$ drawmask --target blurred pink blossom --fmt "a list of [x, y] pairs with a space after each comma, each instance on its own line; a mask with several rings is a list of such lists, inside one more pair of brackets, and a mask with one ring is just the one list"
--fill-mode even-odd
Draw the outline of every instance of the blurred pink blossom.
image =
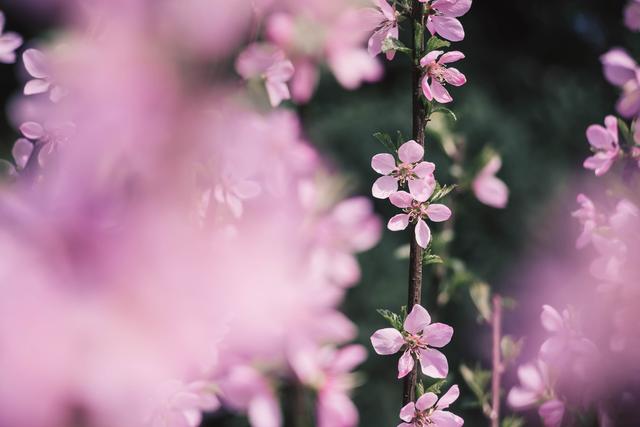
[[[395, 9], [385, 0], [373, 0], [375, 7], [366, 10], [369, 15], [374, 27], [374, 34], [369, 38], [368, 45], [368, 50], [371, 56], [376, 56], [382, 53], [383, 45], [384, 41], [389, 38], [398, 39], [399, 33], [397, 18]], [[395, 56], [395, 50], [389, 50], [386, 54], [387, 60], [392, 60]]]
[[463, 40], [465, 36], [465, 33], [461, 23], [457, 18], [462, 16], [468, 12], [471, 8], [472, 0], [418, 0], [423, 3], [427, 3], [428, 14], [427, 23], [427, 28], [432, 35], [438, 34], [445, 39], [455, 42]]
[[584, 167], [595, 171], [596, 176], [604, 175], [618, 158], [621, 151], [619, 146], [618, 127], [617, 119], [610, 115], [605, 118], [605, 127], [598, 125], [591, 125], [587, 130], [587, 138], [595, 154], [585, 160]]
[[634, 59], [624, 50], [616, 47], [600, 57], [605, 76], [610, 83], [619, 87], [622, 89], [622, 95], [617, 104], [617, 109], [620, 114], [627, 118], [631, 118], [637, 116], [640, 111], [640, 81], [638, 76], [639, 70], [638, 66]]
[[16, 55], [15, 51], [22, 45], [23, 41], [22, 37], [18, 34], [13, 32], [4, 32], [4, 29], [6, 22], [4, 13], [0, 11], [0, 63], [6, 63], [4, 64], [14, 63], [16, 59]]
[[52, 102], [58, 102], [66, 95], [66, 90], [55, 83], [51, 73], [51, 66], [46, 56], [40, 51], [36, 49], [27, 49], [23, 54], [24, 66], [33, 79], [28, 81], [24, 88], [24, 95], [31, 95], [49, 92], [49, 96]]
[[636, 0], [629, 0], [626, 7], [624, 12], [625, 24], [630, 30], [635, 31], [640, 31], [640, 1]]
[[487, 205], [496, 208], [505, 208], [507, 204], [509, 195], [509, 189], [503, 181], [496, 177], [496, 173], [500, 170], [502, 163], [500, 156], [494, 155], [475, 177], [472, 183], [472, 189], [478, 200]]

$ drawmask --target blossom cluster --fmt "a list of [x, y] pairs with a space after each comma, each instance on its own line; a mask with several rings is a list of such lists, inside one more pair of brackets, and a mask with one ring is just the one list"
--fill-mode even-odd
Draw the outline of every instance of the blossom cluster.
[[[305, 2], [304, 10], [296, 1], [256, 2], [268, 26], [269, 40], [242, 48], [254, 11], [246, 2], [205, 1], [112, 1], [95, 1], [81, 14], [72, 16], [47, 44], [32, 45], [20, 52], [21, 37], [7, 31], [0, 36], [2, 62], [19, 61], [27, 76], [22, 96], [11, 106], [11, 120], [22, 136], [14, 143], [9, 173], [0, 189], [0, 272], [3, 294], [0, 304], [0, 425], [39, 427], [66, 425], [196, 427], [205, 413], [224, 409], [248, 415], [252, 427], [282, 426], [280, 395], [289, 383], [314, 392], [317, 424], [324, 427], [353, 427], [359, 416], [349, 396], [357, 383], [350, 372], [367, 357], [364, 347], [347, 343], [356, 336], [355, 326], [338, 309], [348, 287], [355, 285], [361, 275], [355, 255], [376, 245], [382, 227], [368, 200], [329, 191], [327, 169], [319, 152], [304, 137], [298, 117], [290, 110], [265, 108], [243, 85], [228, 83], [235, 75], [206, 79], [211, 62], [222, 64], [235, 61], [240, 77], [264, 79], [271, 106], [289, 97], [310, 97], [319, 65], [327, 61], [345, 88], [379, 77], [379, 64], [366, 53], [366, 38], [350, 36], [358, 8], [342, 1]], [[294, 33], [302, 21], [322, 27], [323, 40], [303, 40]]]

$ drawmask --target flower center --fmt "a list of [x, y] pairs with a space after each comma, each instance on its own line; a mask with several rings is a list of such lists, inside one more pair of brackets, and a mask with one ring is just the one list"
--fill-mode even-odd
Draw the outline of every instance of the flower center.
[[429, 67], [427, 72], [430, 76], [436, 80], [441, 83], [446, 83], [445, 78], [447, 67], [440, 64], [436, 62], [433, 62]]

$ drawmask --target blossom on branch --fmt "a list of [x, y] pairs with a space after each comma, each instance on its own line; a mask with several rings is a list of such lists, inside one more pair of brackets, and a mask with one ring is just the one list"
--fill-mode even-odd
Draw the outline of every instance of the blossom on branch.
[[448, 103], [454, 100], [444, 86], [448, 83], [454, 86], [463, 86], [467, 81], [465, 75], [455, 68], [448, 67], [447, 64], [461, 60], [465, 57], [463, 53], [458, 51], [445, 52], [437, 50], [430, 52], [420, 60], [420, 64], [425, 70], [425, 75], [422, 80], [422, 88], [424, 96], [430, 101], [434, 99], [440, 103]]
[[423, 374], [433, 378], [445, 378], [448, 373], [448, 363], [446, 357], [439, 351], [434, 348], [442, 348], [449, 343], [453, 334], [453, 327], [442, 323], [431, 323], [431, 318], [427, 310], [416, 303], [404, 322], [402, 331], [392, 328], [379, 329], [371, 337], [371, 342], [377, 354], [384, 355], [394, 354], [405, 348], [398, 364], [398, 378], [403, 378], [413, 370], [416, 359], [420, 364]]
[[422, 427], [426, 426], [441, 427], [456, 427], [463, 426], [464, 422], [462, 418], [446, 410], [459, 396], [459, 389], [457, 385], [453, 385], [439, 400], [435, 393], [429, 392], [425, 393], [415, 402], [410, 402], [401, 409], [400, 413], [400, 417], [404, 422], [397, 427]]

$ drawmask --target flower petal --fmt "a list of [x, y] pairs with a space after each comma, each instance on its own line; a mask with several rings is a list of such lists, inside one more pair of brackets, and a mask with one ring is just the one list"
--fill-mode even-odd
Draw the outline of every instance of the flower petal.
[[434, 406], [438, 399], [436, 395], [431, 392], [427, 392], [420, 397], [416, 402], [416, 407], [418, 411], [424, 411]]
[[435, 186], [435, 180], [425, 179], [416, 179], [408, 181], [409, 191], [412, 197], [417, 201], [422, 202], [426, 202], [433, 193]]
[[437, 403], [436, 408], [441, 410], [448, 408], [451, 404], [457, 400], [460, 394], [459, 388], [457, 385], [453, 385], [439, 400]]
[[401, 409], [400, 413], [400, 417], [403, 421], [410, 422], [412, 421], [414, 417], [416, 412], [415, 407], [416, 406], [414, 402], [410, 402]]
[[396, 169], [396, 161], [392, 154], [386, 153], [380, 153], [382, 154], [377, 154], [372, 157], [371, 164], [372, 169], [380, 174], [384, 175], [388, 175]]
[[446, 64], [456, 62], [465, 58], [465, 56], [462, 52], [458, 51], [451, 51], [446, 53], [445, 53], [439, 58], [438, 62], [441, 64]]
[[435, 163], [423, 161], [418, 164], [413, 168], [413, 172], [419, 177], [424, 179], [425, 178], [432, 178], [433, 180], [433, 176], [435, 169]]
[[453, 329], [451, 326], [441, 323], [433, 323], [425, 328], [423, 332], [423, 338], [426, 343], [430, 346], [439, 348], [445, 346], [450, 342], [453, 335]]
[[398, 352], [404, 344], [404, 339], [400, 332], [394, 328], [385, 328], [377, 331], [370, 338], [372, 345], [377, 354], [386, 355], [394, 354]]
[[37, 79], [46, 79], [49, 77], [49, 73], [46, 56], [40, 51], [36, 49], [27, 49], [23, 54], [23, 59], [24, 65], [29, 74], [33, 77]]
[[562, 423], [563, 415], [564, 417], [565, 406], [563, 402], [557, 399], [553, 399], [546, 402], [541, 405], [538, 411], [539, 415], [543, 421], [545, 427], [560, 427]]
[[377, 179], [374, 183], [372, 187], [372, 195], [376, 198], [383, 199], [387, 198], [398, 191], [398, 181], [395, 177], [389, 176], [382, 176]]
[[390, 202], [395, 206], [402, 209], [412, 207], [413, 198], [410, 194], [405, 191], [399, 191], [390, 195], [389, 198]]
[[427, 376], [434, 378], [446, 378], [448, 371], [448, 363], [446, 357], [440, 351], [429, 348], [419, 350], [419, 355], [422, 373]]
[[421, 248], [426, 249], [431, 239], [431, 233], [430, 229], [424, 220], [420, 218], [416, 224], [415, 231], [415, 235], [416, 241]]
[[427, 207], [426, 213], [429, 219], [435, 222], [442, 222], [448, 220], [451, 216], [452, 212], [448, 207], [442, 204], [432, 204]]
[[415, 363], [414, 359], [410, 351], [406, 350], [400, 358], [398, 364], [398, 378], [403, 378], [413, 370]]
[[38, 79], [33, 79], [26, 83], [23, 91], [24, 95], [33, 95], [47, 92], [50, 87], [50, 83], [44, 80]]
[[541, 324], [547, 331], [552, 332], [557, 332], [561, 330], [564, 326], [564, 321], [562, 317], [558, 311], [554, 308], [548, 305], [543, 305], [542, 312], [540, 316]]
[[410, 140], [401, 145], [398, 150], [398, 155], [401, 161], [407, 163], [414, 163], [418, 162], [422, 160], [424, 155], [424, 148], [414, 140]]
[[462, 418], [448, 411], [436, 410], [430, 417], [435, 426], [440, 427], [458, 427], [463, 426], [464, 422]]
[[607, 150], [611, 148], [613, 143], [613, 138], [609, 131], [602, 126], [598, 124], [589, 126], [586, 132], [587, 139], [592, 147], [603, 150]]
[[464, 30], [459, 20], [453, 17], [434, 15], [430, 20], [436, 33], [437, 33], [445, 39], [453, 42], [457, 42], [463, 40], [465, 36]]
[[45, 131], [43, 127], [39, 124], [35, 122], [25, 122], [20, 126], [20, 130], [23, 135], [27, 138], [33, 140], [37, 140], [43, 138], [45, 135]]
[[26, 165], [33, 151], [33, 144], [28, 140], [23, 138], [19, 138], [14, 144], [12, 151], [12, 155], [18, 169], [23, 169]]
[[405, 214], [397, 214], [390, 219], [386, 227], [391, 231], [398, 231], [406, 229], [409, 223], [409, 215]]
[[414, 335], [422, 332], [431, 322], [431, 318], [427, 310], [419, 304], [415, 304], [407, 317], [404, 322], [404, 330]]
[[431, 85], [431, 89], [433, 93], [433, 97], [437, 102], [442, 103], [449, 103], [453, 101], [453, 99], [449, 93], [444, 87], [441, 83], [436, 80], [432, 80]]

